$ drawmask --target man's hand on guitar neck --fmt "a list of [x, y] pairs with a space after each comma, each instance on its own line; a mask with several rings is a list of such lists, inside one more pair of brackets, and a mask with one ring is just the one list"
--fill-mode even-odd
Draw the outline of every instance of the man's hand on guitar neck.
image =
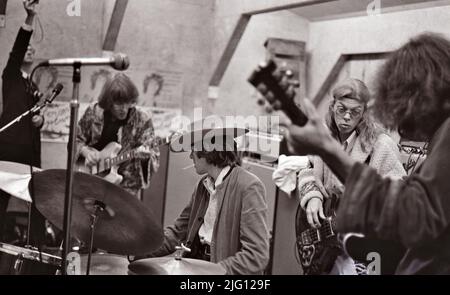
[[96, 149], [86, 146], [84, 146], [81, 150], [80, 152], [81, 154], [85, 159], [85, 165], [88, 166], [92, 166], [97, 164], [100, 160], [100, 153]]

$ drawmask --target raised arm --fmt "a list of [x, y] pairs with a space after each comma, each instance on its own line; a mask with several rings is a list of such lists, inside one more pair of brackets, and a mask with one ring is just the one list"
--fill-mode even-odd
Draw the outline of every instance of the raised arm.
[[3, 72], [3, 79], [10, 79], [15, 78], [21, 75], [20, 71], [24, 58], [26, 52], [32, 35], [34, 18], [36, 14], [36, 4], [31, 0], [27, 0], [23, 2], [23, 4], [27, 15], [24, 23], [20, 29], [17, 36], [11, 52], [6, 66]]

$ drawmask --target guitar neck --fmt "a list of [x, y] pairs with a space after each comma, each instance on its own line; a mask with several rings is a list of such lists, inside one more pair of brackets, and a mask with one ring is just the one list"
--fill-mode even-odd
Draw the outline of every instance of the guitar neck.
[[[104, 164], [105, 170], [109, 169], [114, 166], [119, 165], [129, 160], [136, 158], [137, 152], [137, 148], [126, 151], [125, 151], [125, 152], [121, 153], [115, 157], [111, 158], [108, 158], [104, 160]], [[156, 137], [152, 142], [150, 145], [150, 148], [155, 148], [165, 144], [169, 143], [170, 141], [169, 137], [162, 138], [158, 137]]]
[[293, 124], [300, 126], [304, 126], [307, 122], [308, 119], [295, 103], [294, 101], [295, 91], [291, 98], [286, 92], [280, 85], [279, 81], [275, 77], [275, 73], [277, 69], [276, 63], [271, 59], [263, 66], [261, 66], [252, 73], [248, 80], [253, 86], [257, 88], [260, 84], [264, 84], [269, 91], [273, 93], [274, 97], [281, 103], [281, 108], [284, 113], [289, 117]]
[[322, 241], [335, 235], [334, 226], [334, 221], [332, 218], [328, 218], [324, 220], [323, 221], [321, 227], [317, 229], [313, 228], [310, 228], [306, 230], [301, 233], [301, 237], [304, 244], [314, 244]]

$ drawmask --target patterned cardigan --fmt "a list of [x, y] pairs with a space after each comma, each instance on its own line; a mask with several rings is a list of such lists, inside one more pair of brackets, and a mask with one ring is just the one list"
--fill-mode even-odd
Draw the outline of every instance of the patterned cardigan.
[[[399, 149], [393, 140], [387, 134], [380, 134], [374, 144], [372, 150], [364, 151], [361, 144], [361, 138], [358, 136], [352, 149], [349, 154], [352, 159], [358, 162], [365, 163], [369, 159], [368, 164], [379, 172], [378, 173], [384, 177], [389, 177], [393, 179], [398, 179], [406, 176], [406, 172], [403, 167], [400, 160]], [[301, 208], [305, 209], [309, 200], [314, 197], [318, 197], [323, 201], [324, 198], [329, 198], [332, 193], [340, 197], [344, 190], [344, 186], [324, 163], [319, 157], [315, 156], [311, 158], [312, 165], [308, 168], [300, 171], [298, 178], [298, 189]]]
[[[152, 148], [149, 160], [133, 159], [121, 164], [118, 170], [119, 174], [123, 176], [120, 186], [127, 190], [132, 194], [136, 195], [140, 189], [149, 187], [151, 176], [159, 169], [159, 158], [160, 154], [158, 148]], [[142, 145], [150, 146], [155, 137], [155, 135], [152, 121], [147, 114], [137, 108], [132, 108], [125, 125], [119, 129], [118, 135], [119, 143], [122, 147], [121, 152], [136, 148]], [[80, 120], [78, 124], [75, 159], [79, 158], [82, 147], [95, 145], [100, 139], [104, 123], [104, 110], [96, 103], [89, 106]]]

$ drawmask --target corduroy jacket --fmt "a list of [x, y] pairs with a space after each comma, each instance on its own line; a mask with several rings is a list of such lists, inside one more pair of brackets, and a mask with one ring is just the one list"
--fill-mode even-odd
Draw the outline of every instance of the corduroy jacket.
[[[213, 231], [211, 246], [211, 262], [218, 263], [225, 268], [227, 274], [262, 274], [269, 261], [269, 234], [267, 224], [268, 210], [264, 185], [256, 176], [239, 166], [235, 166], [221, 184], [216, 187], [216, 194], [218, 201], [217, 216]], [[165, 238], [162, 246], [146, 257], [163, 256], [175, 252], [175, 247], [183, 243], [188, 247], [196, 247], [196, 240], [198, 240], [198, 231], [203, 222], [203, 218], [207, 209], [209, 200], [209, 194], [203, 183], [204, 176], [197, 185], [190, 201], [172, 226], [165, 228]]]

